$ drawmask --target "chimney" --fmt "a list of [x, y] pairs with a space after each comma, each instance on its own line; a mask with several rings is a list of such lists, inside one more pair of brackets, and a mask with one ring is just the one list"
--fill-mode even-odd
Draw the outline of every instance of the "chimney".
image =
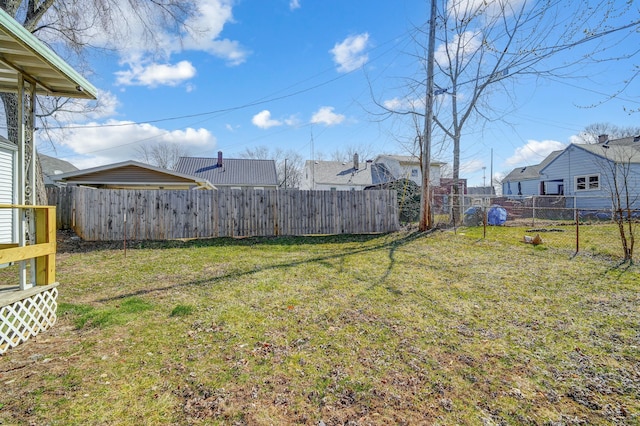
[[223, 160], [222, 154], [223, 156], [222, 151], [218, 151], [217, 161], [217, 165], [218, 167], [222, 167]]
[[359, 163], [358, 154], [356, 153], [354, 153], [353, 160], [353, 166], [354, 170], [358, 170], [359, 168]]
[[598, 136], [598, 143], [604, 143], [608, 141], [608, 135], [606, 134], [602, 134]]

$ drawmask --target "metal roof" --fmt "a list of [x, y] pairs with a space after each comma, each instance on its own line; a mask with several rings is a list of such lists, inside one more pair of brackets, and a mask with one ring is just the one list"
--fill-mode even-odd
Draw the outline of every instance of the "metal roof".
[[19, 87], [19, 77], [21, 73], [26, 80], [36, 84], [36, 93], [40, 95], [57, 96], [90, 99], [96, 99], [97, 91], [95, 87], [50, 49], [11, 17], [4, 10], [0, 9], [0, 92], [16, 92]]
[[183, 173], [204, 178], [216, 186], [240, 186], [277, 187], [278, 183], [275, 162], [274, 160], [255, 159], [240, 159], [224, 158], [220, 167], [217, 158], [191, 157], [181, 157], [176, 166], [176, 170]]

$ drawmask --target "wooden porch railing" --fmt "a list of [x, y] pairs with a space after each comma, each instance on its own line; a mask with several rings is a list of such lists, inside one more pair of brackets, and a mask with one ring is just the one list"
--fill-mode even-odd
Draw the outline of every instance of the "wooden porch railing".
[[21, 246], [14, 242], [7, 244], [0, 244], [0, 264], [35, 259], [35, 280], [34, 285], [49, 285], [55, 283], [55, 273], [56, 235], [56, 210], [55, 206], [44, 206], [0, 204], [0, 209], [16, 209], [19, 211], [30, 209], [34, 211], [33, 215], [35, 223], [35, 244]]

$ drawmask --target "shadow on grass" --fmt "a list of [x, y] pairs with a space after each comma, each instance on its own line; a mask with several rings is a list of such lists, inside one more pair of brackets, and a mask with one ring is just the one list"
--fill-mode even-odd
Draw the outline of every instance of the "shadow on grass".
[[[429, 234], [422, 232], [415, 231], [398, 238], [369, 247], [356, 248], [335, 254], [319, 256], [295, 261], [279, 263], [245, 271], [239, 271], [208, 278], [156, 288], [144, 289], [97, 300], [99, 302], [107, 302], [137, 296], [170, 290], [182, 287], [197, 286], [216, 283], [228, 279], [240, 278], [263, 271], [285, 269], [313, 262], [322, 263], [332, 260], [344, 258], [353, 255], [381, 250], [389, 249], [389, 264], [384, 274], [372, 287], [384, 283], [396, 264], [395, 253], [398, 248]], [[375, 235], [348, 235], [313, 237], [304, 237], [256, 238], [236, 240], [228, 239], [238, 245], [279, 244], [293, 244], [298, 245], [314, 243], [318, 244], [360, 242], [365, 242], [376, 239], [389, 234], [377, 234]], [[202, 245], [203, 241], [199, 239], [197, 243], [193, 241], [185, 244], [198, 244], [183, 247], [205, 247], [211, 245], [207, 244]], [[217, 241], [211, 240], [214, 246], [225, 246]], [[390, 292], [397, 293], [396, 289], [388, 288]]]
[[[346, 234], [324, 235], [244, 237], [235, 238], [227, 237], [183, 240], [168, 240], [152, 241], [134, 240], [126, 241], [126, 250], [140, 250], [151, 249], [155, 250], [168, 249], [215, 247], [268, 245], [285, 246], [321, 244], [340, 244], [352, 242], [367, 242], [388, 234]], [[84, 241], [75, 236], [67, 237], [58, 237], [57, 253], [69, 253], [90, 252], [104, 250], [125, 250], [125, 241]]]

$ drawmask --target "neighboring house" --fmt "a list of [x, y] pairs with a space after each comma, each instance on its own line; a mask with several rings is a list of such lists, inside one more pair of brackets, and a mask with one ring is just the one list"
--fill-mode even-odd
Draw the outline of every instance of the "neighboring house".
[[547, 195], [568, 196], [573, 198], [567, 200], [567, 207], [577, 207], [583, 209], [608, 209], [612, 207], [611, 197], [614, 187], [616, 174], [619, 185], [622, 180], [622, 168], [629, 168], [626, 186], [629, 190], [631, 199], [637, 209], [640, 196], [640, 136], [609, 140], [603, 135], [597, 144], [571, 144], [565, 150], [553, 152], [539, 165], [515, 169], [503, 180], [503, 196], [510, 198], [519, 198], [536, 195]]
[[[625, 189], [629, 191], [630, 207], [640, 208], [640, 136], [610, 140], [605, 138], [605, 142], [594, 144], [572, 144], [540, 170], [540, 189], [546, 194], [557, 192], [567, 196], [575, 196], [575, 207], [582, 209], [612, 209], [611, 195], [615, 193], [615, 187], [617, 183], [621, 195], [625, 198]], [[573, 200], [568, 200], [568, 207], [573, 207]], [[557, 187], [562, 187], [562, 191], [554, 191]]]
[[217, 188], [224, 188], [224, 187], [236, 189], [246, 188], [263, 189], [278, 189], [278, 183], [275, 160], [248, 159], [231, 159], [223, 158], [222, 152], [219, 150], [217, 158], [189, 157], [181, 157], [176, 166], [176, 171], [204, 179], [210, 182]]
[[52, 176], [54, 182], [68, 186], [80, 186], [109, 189], [216, 189], [211, 183], [203, 178], [169, 170], [134, 161], [127, 161], [118, 163], [64, 173]]
[[386, 167], [382, 164], [376, 164], [371, 161], [360, 163], [356, 153], [352, 162], [328, 161], [307, 161], [306, 160], [300, 189], [307, 190], [363, 190], [368, 186], [380, 184], [394, 180], [394, 178]]
[[59, 184], [54, 180], [55, 176], [65, 173], [73, 172], [78, 170], [78, 168], [72, 164], [64, 160], [38, 153], [38, 155], [44, 179], [45, 187], [59, 186]]
[[492, 199], [495, 195], [495, 188], [491, 186], [481, 186], [479, 187], [467, 187], [466, 195], [469, 202], [467, 203], [476, 206], [486, 206], [490, 204]]
[[502, 195], [509, 198], [521, 198], [536, 195], [541, 195], [542, 192], [547, 195], [562, 195], [563, 188], [558, 181], [555, 185], [550, 185], [542, 191], [540, 184], [541, 180], [540, 171], [564, 151], [561, 150], [551, 152], [540, 164], [515, 168], [502, 181]]
[[[352, 162], [324, 161], [306, 161], [302, 180], [301, 189], [328, 190], [361, 190], [367, 187], [374, 186], [403, 179], [409, 180], [420, 186], [422, 182], [421, 166], [418, 157], [389, 155], [380, 155], [373, 161], [360, 162], [357, 154], [355, 154]], [[435, 187], [440, 185], [440, 167], [446, 163], [431, 162], [430, 184]]]
[[[420, 159], [414, 156], [388, 155], [379, 155], [374, 161], [375, 164], [384, 164], [391, 174], [396, 179], [407, 179], [411, 180], [421, 187], [422, 183], [422, 177]], [[435, 161], [431, 161], [429, 178], [430, 182], [430, 186], [436, 187], [440, 186], [441, 180], [441, 169], [446, 163]]]

